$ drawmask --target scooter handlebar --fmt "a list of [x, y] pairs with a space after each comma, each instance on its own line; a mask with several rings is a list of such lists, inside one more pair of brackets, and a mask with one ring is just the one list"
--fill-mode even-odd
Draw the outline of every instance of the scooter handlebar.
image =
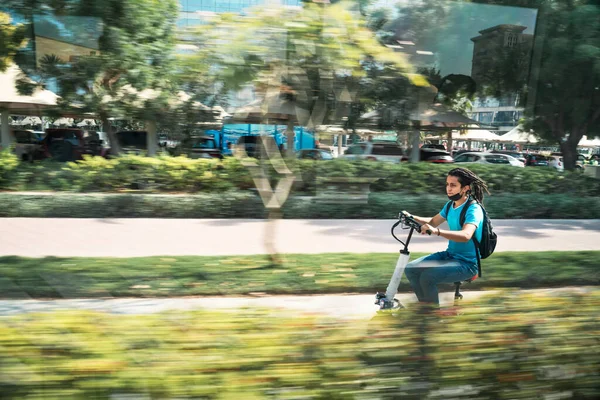
[[[402, 224], [414, 229], [419, 232], [421, 232], [421, 229], [422, 225], [417, 222], [412, 215], [409, 214], [403, 211], [402, 210], [399, 214], [398, 218]], [[433, 233], [429, 228], [426, 232], [429, 236]]]

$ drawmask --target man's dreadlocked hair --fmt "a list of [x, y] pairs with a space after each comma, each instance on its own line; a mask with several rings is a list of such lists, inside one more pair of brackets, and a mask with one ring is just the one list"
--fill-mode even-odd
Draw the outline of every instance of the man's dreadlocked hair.
[[454, 168], [448, 172], [448, 176], [453, 176], [457, 178], [461, 186], [470, 185], [471, 191], [470, 189], [471, 194], [478, 202], [483, 203], [484, 191], [490, 194], [487, 185], [485, 181], [484, 181], [471, 171], [465, 168]]

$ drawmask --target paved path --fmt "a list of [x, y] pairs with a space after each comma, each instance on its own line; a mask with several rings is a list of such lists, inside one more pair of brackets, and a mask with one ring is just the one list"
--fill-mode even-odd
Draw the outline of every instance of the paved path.
[[[264, 242], [265, 220], [199, 219], [50, 219], [6, 218], [0, 220], [0, 256], [13, 255], [34, 257], [53, 256], [96, 256], [125, 257], [167, 255], [237, 255], [266, 253]], [[399, 247], [389, 233], [393, 220], [279, 220], [276, 224], [276, 247], [279, 252], [290, 253], [352, 252], [357, 253], [382, 252], [396, 252]], [[600, 220], [494, 220], [494, 225], [499, 237], [498, 251], [600, 250]], [[416, 252], [432, 252], [445, 248], [446, 241], [440, 238], [416, 235], [409, 249]]]
[[[311, 295], [296, 296], [234, 297], [198, 297], [145, 299], [141, 298], [112, 298], [90, 299], [46, 300], [0, 300], [0, 316], [7, 316], [30, 312], [45, 312], [70, 309], [80, 309], [131, 315], [150, 314], [172, 310], [225, 309], [241, 310], [245, 308], [265, 308], [278, 312], [284, 311], [321, 314], [338, 318], [351, 319], [367, 319], [374, 315], [378, 308], [374, 303], [375, 298], [374, 294]], [[562, 288], [527, 290], [538, 294], [583, 293], [600, 290], [596, 287], [568, 287]], [[499, 291], [473, 291], [463, 290], [464, 301], [470, 301], [482, 296], [493, 294]], [[417, 300], [413, 293], [399, 293], [395, 297], [408, 307]], [[442, 306], [452, 305], [453, 301], [453, 292], [442, 292], [440, 296], [440, 302]], [[521, 292], [517, 289], [503, 289], [510, 292]]]

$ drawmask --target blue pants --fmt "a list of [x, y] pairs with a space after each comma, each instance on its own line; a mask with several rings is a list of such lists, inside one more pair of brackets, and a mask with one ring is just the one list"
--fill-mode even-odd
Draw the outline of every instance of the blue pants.
[[442, 283], [451, 283], [465, 280], [477, 275], [477, 265], [461, 260], [452, 258], [448, 251], [444, 251], [431, 254], [420, 258], [409, 263], [406, 268], [405, 273], [419, 301], [424, 302], [439, 304], [439, 296], [437, 284]]

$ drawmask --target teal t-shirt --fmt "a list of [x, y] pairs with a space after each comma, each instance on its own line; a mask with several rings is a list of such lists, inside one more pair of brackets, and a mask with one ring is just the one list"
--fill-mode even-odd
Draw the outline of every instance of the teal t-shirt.
[[[477, 256], [475, 252], [475, 246], [472, 239], [467, 242], [461, 242], [449, 241], [447, 251], [453, 258], [460, 259], [473, 264], [477, 264]], [[467, 210], [465, 217], [465, 224], [469, 223], [476, 226], [475, 236], [479, 242], [481, 242], [483, 225], [483, 212], [481, 206], [476, 203], [472, 203]], [[463, 230], [460, 224], [460, 215], [463, 209], [468, 203], [467, 201], [455, 209], [452, 203], [446, 216], [446, 203], [439, 214], [446, 219], [450, 230], [457, 231]]]

